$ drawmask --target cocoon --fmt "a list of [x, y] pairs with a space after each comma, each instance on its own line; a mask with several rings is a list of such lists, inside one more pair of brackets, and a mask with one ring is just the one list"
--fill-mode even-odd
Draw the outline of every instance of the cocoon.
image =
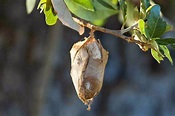
[[71, 61], [71, 71], [70, 75], [71, 75], [74, 86], [77, 94], [80, 100], [86, 105], [88, 105], [87, 111], [88, 110], [90, 110], [90, 106], [92, 103], [94, 98], [100, 91], [102, 87], [104, 74], [105, 68], [108, 58], [108, 52], [104, 49], [99, 41], [97, 41], [94, 37], [90, 37], [88, 38], [84, 38], [84, 40], [82, 41], [80, 41], [74, 44], [70, 51]]

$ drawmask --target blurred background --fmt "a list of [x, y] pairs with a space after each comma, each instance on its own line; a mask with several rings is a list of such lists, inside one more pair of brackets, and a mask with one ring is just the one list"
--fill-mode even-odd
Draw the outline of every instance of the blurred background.
[[[105, 71], [104, 82], [101, 92], [95, 99], [90, 112], [86, 110], [87, 107], [78, 99], [70, 75], [70, 58], [69, 51], [74, 43], [80, 40], [84, 36], [88, 36], [88, 31], [82, 36], [79, 36], [78, 33], [64, 26], [59, 22], [54, 26], [46, 26], [44, 19], [44, 15], [39, 13], [39, 10], [35, 10], [29, 15], [27, 15], [25, 5], [25, 0], [0, 0], [0, 116], [83, 116], [163, 116], [175, 116], [175, 67], [170, 64], [167, 59], [159, 64], [151, 56], [150, 51], [146, 52], [141, 51], [137, 45], [128, 43], [122, 40], [110, 35], [98, 32], [95, 33], [96, 37], [100, 39], [104, 47], [109, 53], [109, 60]], [[160, 4], [163, 14], [170, 20], [173, 25], [175, 24], [175, 2], [172, 0], [155, 0], [156, 3]], [[115, 16], [108, 18], [105, 27], [112, 29], [120, 29], [121, 25]], [[175, 37], [175, 33], [173, 31], [163, 35], [167, 37]], [[175, 60], [175, 50], [170, 49], [174, 62]], [[133, 4], [138, 4], [139, 0], [132, 0]]]

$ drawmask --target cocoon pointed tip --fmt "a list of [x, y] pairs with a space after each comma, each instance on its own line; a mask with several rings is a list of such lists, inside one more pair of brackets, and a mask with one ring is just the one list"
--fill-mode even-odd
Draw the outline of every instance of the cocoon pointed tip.
[[77, 94], [81, 101], [86, 105], [88, 105], [88, 110], [90, 110], [90, 106], [92, 103], [94, 98], [100, 91], [102, 87], [104, 74], [105, 68], [108, 58], [108, 53], [102, 46], [100, 42], [99, 42], [94, 38], [86, 38], [82, 41], [78, 41], [80, 42], [75, 43], [70, 51], [71, 59], [71, 75], [74, 86]]

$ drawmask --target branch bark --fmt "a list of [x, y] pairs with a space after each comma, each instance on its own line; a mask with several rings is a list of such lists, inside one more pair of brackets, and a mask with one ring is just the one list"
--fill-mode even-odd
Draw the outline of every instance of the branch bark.
[[139, 45], [142, 46], [147, 46], [148, 48], [152, 48], [152, 46], [148, 43], [143, 42], [136, 40], [135, 40], [133, 36], [125, 36], [124, 33], [128, 32], [132, 30], [133, 30], [133, 28], [137, 26], [137, 23], [130, 27], [125, 29], [119, 30], [113, 30], [102, 27], [96, 26], [87, 22], [84, 21], [77, 18], [73, 17], [74, 21], [78, 23], [80, 25], [84, 27], [86, 27], [90, 29], [95, 31], [99, 31], [105, 33], [113, 35], [126, 41], [130, 43], [134, 43]]

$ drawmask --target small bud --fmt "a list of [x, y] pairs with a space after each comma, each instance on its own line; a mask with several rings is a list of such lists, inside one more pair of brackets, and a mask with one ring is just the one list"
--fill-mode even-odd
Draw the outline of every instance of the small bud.
[[90, 110], [90, 105], [92, 104], [93, 100], [94, 97], [100, 92], [103, 82], [104, 72], [105, 68], [108, 58], [108, 53], [102, 46], [100, 42], [96, 41], [96, 39], [91, 37], [92, 38], [85, 38], [85, 40], [75, 43], [70, 51], [71, 59], [71, 75], [72, 79], [76, 92], [78, 96], [85, 105], [89, 105], [88, 106], [87, 110]]

